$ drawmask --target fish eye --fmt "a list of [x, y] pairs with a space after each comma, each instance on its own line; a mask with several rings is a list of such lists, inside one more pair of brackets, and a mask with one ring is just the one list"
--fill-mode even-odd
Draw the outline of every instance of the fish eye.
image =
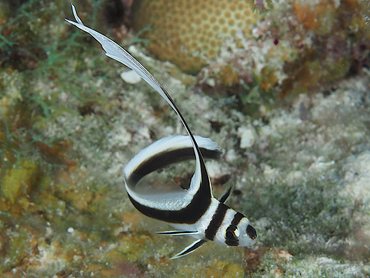
[[226, 239], [229, 240], [235, 240], [236, 236], [234, 232], [232, 231], [226, 231]]
[[238, 235], [239, 235], [239, 231], [235, 225], [231, 225], [226, 229], [225, 236], [225, 243], [230, 246], [237, 246], [239, 242]]

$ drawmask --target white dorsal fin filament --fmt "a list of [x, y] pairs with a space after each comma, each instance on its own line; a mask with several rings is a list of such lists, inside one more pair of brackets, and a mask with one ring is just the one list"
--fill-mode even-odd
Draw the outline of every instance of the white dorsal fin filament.
[[[107, 56], [115, 60], [120, 62], [133, 70], [138, 74], [154, 89], [163, 97], [176, 113], [180, 119], [191, 139], [196, 160], [196, 169], [190, 184], [189, 194], [195, 194], [201, 184], [203, 179], [209, 179], [208, 175], [205, 169], [204, 161], [197, 144], [192, 133], [182, 115], [174, 103], [170, 95], [166, 91], [146, 69], [134, 58], [125, 50], [117, 44], [108, 38], [94, 30], [88, 27], [86, 27], [78, 16], [74, 5], [72, 5], [73, 14], [77, 22], [74, 22], [66, 19], [66, 21], [93, 36], [101, 45], [106, 52]], [[211, 183], [209, 181], [208, 183], [210, 195], [212, 191]]]

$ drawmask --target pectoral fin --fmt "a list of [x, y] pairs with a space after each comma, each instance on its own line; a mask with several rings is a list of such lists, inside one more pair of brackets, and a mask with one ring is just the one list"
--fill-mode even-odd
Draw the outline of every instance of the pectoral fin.
[[161, 232], [157, 232], [157, 234], [168, 235], [192, 235], [200, 233], [197, 231], [163, 231]]

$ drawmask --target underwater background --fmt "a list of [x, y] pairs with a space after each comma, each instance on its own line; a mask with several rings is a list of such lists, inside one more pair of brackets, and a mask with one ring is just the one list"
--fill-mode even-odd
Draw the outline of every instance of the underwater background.
[[[225, 152], [220, 161], [207, 161], [215, 196], [220, 196], [226, 187], [233, 184], [234, 191], [228, 204], [248, 217], [258, 233], [258, 243], [250, 249], [219, 246], [210, 243], [188, 256], [175, 260], [168, 259], [187, 245], [190, 238], [161, 236], [154, 233], [169, 227], [141, 215], [130, 203], [123, 185], [123, 167], [136, 153], [156, 140], [169, 135], [185, 134], [181, 124], [171, 110], [149, 86], [132, 76], [128, 69], [105, 56], [100, 46], [89, 36], [65, 22], [64, 18], [73, 19], [70, 1], [2, 0], [0, 4], [0, 277], [279, 277], [368, 277], [370, 272], [370, 3], [366, 0], [207, 1], [203, 0], [79, 0], [73, 1], [84, 24], [115, 40], [140, 61], [170, 93], [194, 133], [215, 140]], [[153, 187], [167, 182], [187, 185], [193, 173], [192, 168], [185, 164], [156, 173], [150, 181]]]

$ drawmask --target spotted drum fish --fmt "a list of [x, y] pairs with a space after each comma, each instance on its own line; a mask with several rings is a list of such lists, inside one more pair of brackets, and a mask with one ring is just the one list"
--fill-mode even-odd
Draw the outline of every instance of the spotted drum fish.
[[[203, 158], [217, 159], [222, 152], [215, 142], [208, 138], [193, 135], [188, 125], [169, 94], [140, 63], [116, 43], [94, 30], [85, 26], [78, 16], [73, 4], [72, 9], [76, 22], [65, 20], [93, 36], [102, 46], [107, 56], [125, 65], [133, 70], [139, 75], [155, 90], [161, 95], [177, 114], [189, 136], [171, 136], [159, 140], [142, 150], [133, 158], [129, 162], [124, 169], [124, 175], [125, 185], [128, 196], [135, 208], [145, 215], [166, 222], [177, 230], [161, 232], [159, 234], [172, 235], [188, 235], [196, 239], [193, 243], [171, 259], [182, 257], [194, 251], [210, 240], [220, 245], [250, 247], [255, 243], [257, 236], [255, 229], [250, 225], [250, 221], [242, 214], [233, 210], [224, 203], [231, 193], [231, 187], [218, 200], [213, 197], [211, 183]], [[189, 188], [174, 192], [151, 194], [139, 193], [135, 188], [139, 181], [145, 176], [152, 172], [174, 163], [195, 158], [196, 163], [194, 175], [191, 180]]]

